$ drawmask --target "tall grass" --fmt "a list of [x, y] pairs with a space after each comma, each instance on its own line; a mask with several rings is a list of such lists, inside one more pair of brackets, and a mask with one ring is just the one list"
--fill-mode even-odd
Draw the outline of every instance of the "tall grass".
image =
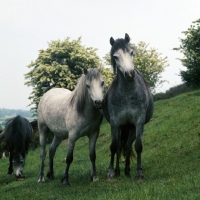
[[[126, 178], [124, 174], [124, 163], [120, 162], [121, 172], [121, 176], [111, 181], [107, 181], [106, 177], [110, 158], [110, 153], [109, 149], [110, 141], [110, 125], [104, 120], [101, 126], [101, 132], [97, 142], [97, 149], [96, 147], [97, 159], [96, 163], [99, 181], [95, 182], [90, 182], [90, 167], [88, 147], [88, 138], [82, 138], [77, 141], [74, 152], [74, 160], [71, 165], [69, 175], [70, 187], [64, 187], [61, 183], [60, 179], [65, 168], [65, 161], [67, 140], [64, 140], [57, 150], [54, 162], [55, 180], [51, 181], [46, 178], [46, 182], [42, 184], [37, 183], [40, 162], [39, 153], [39, 148], [34, 150], [30, 149], [29, 153], [26, 160], [26, 165], [24, 169], [25, 180], [21, 181], [16, 181], [13, 175], [9, 177], [6, 174], [8, 166], [8, 159], [0, 160], [0, 195], [1, 199], [74, 199], [107, 199], [112, 200], [121, 199], [125, 200], [132, 199], [140, 200], [149, 199], [182, 199], [200, 199], [200, 91], [196, 91], [184, 94], [171, 99], [158, 101], [155, 104], [155, 110], [154, 115], [150, 123], [146, 125], [143, 138], [143, 150], [142, 159], [145, 179], [141, 182], [135, 182], [134, 177], [136, 170], [136, 161], [134, 158], [131, 164], [131, 170], [132, 178]], [[45, 163], [48, 164], [48, 154]], [[46, 165], [45, 174], [48, 170]]]

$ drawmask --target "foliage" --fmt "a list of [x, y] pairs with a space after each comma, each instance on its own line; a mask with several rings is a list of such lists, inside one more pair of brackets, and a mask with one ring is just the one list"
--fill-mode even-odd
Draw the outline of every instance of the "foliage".
[[153, 97], [154, 101], [162, 100], [174, 97], [183, 93], [189, 92], [194, 90], [198, 88], [190, 87], [189, 86], [185, 84], [181, 84], [176, 86], [175, 86], [171, 88], [165, 92], [164, 93], [162, 92], [154, 94]]
[[[89, 171], [90, 165], [88, 153], [88, 137], [80, 138], [76, 143], [74, 151], [74, 159], [69, 172], [71, 187], [63, 187], [60, 180], [65, 168], [65, 161], [67, 140], [63, 140], [57, 149], [54, 161], [54, 166], [55, 180], [50, 180], [46, 178], [45, 184], [37, 184], [40, 162], [39, 156], [40, 152], [39, 148], [34, 150], [30, 149], [28, 153], [24, 170], [25, 180], [21, 181], [15, 181], [14, 175], [7, 177], [6, 173], [8, 165], [8, 159], [2, 159], [0, 163], [0, 177], [1, 199], [79, 199], [96, 200], [135, 199], [139, 200], [148, 199], [164, 199], [168, 200], [175, 199], [179, 200], [186, 199], [200, 199], [200, 188], [199, 184], [200, 176], [199, 166], [200, 158], [200, 150], [199, 146], [200, 142], [200, 119], [199, 115], [200, 111], [200, 90], [183, 94], [171, 99], [155, 102], [155, 112], [151, 122], [145, 126], [143, 138], [143, 147], [142, 160], [145, 179], [140, 182], [135, 182], [134, 177], [136, 170], [136, 159], [131, 160], [131, 170], [132, 178], [125, 177], [124, 172], [124, 162], [120, 162], [121, 175], [111, 181], [107, 181], [106, 176], [110, 158], [110, 152], [109, 148], [110, 142], [110, 125], [105, 121], [102, 123], [99, 137], [97, 141], [96, 153], [97, 155], [96, 160], [97, 170], [99, 181], [94, 182], [90, 182]], [[45, 162], [45, 174], [48, 170], [48, 152]]]
[[105, 81], [104, 90], [105, 91], [107, 91], [108, 88], [112, 82], [114, 77], [114, 74], [111, 69], [107, 68], [104, 68], [103, 66], [102, 70], [102, 74]]
[[[130, 44], [132, 45], [134, 49], [136, 49], [135, 53], [133, 56], [135, 66], [138, 68], [146, 80], [149, 84], [152, 89], [153, 90], [154, 90], [156, 86], [157, 86], [163, 82], [160, 78], [161, 78], [161, 74], [164, 70], [167, 65], [168, 67], [167, 58], [168, 57], [161, 57], [161, 53], [158, 53], [156, 49], [152, 48], [149, 48], [149, 45], [144, 42], [140, 41], [137, 45]], [[108, 53], [103, 57], [105, 64], [109, 65], [111, 64], [110, 59], [110, 54]]]
[[94, 68], [99, 66], [99, 59], [96, 53], [96, 49], [90, 47], [86, 47], [81, 45], [81, 39], [80, 37], [76, 40], [70, 41], [70, 38], [67, 38], [63, 41], [58, 40], [50, 42], [46, 50], [40, 50], [38, 57], [35, 61], [30, 63], [28, 66], [30, 70], [25, 76], [26, 81], [24, 85], [31, 86], [33, 90], [29, 98], [32, 101], [30, 105], [35, 105], [31, 110], [36, 110], [40, 99], [42, 95], [50, 89], [55, 87], [59, 87], [66, 88], [70, 90], [74, 89], [78, 78], [79, 78], [82, 73], [84, 68]]
[[150, 46], [144, 42], [139, 42], [137, 46], [136, 47], [136, 51], [134, 57], [134, 63], [135, 65], [140, 71], [151, 87], [152, 88], [154, 89], [157, 85], [161, 84], [163, 81], [160, 80], [161, 76], [161, 74], [164, 70], [167, 65], [168, 67], [167, 61], [167, 57], [161, 57], [161, 53], [158, 53], [156, 49], [154, 48], [147, 48]]
[[180, 74], [182, 78], [182, 80], [188, 84], [188, 85], [197, 86], [199, 87], [200, 85], [200, 27], [199, 22], [200, 24], [200, 19], [199, 19], [195, 21], [194, 21], [187, 31], [185, 31], [181, 32], [185, 35], [185, 38], [181, 39], [180, 40], [181, 44], [178, 48], [174, 48], [174, 50], [178, 50], [179, 51], [183, 54], [183, 58], [181, 59], [179, 59], [186, 68], [187, 68], [186, 71], [181, 71]]

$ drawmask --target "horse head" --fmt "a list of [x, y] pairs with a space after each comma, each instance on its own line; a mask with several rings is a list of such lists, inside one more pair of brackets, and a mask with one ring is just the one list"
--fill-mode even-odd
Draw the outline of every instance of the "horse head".
[[13, 161], [12, 161], [14, 166], [15, 172], [16, 179], [17, 178], [23, 178], [22, 172], [25, 164], [24, 157], [19, 153], [15, 151], [14, 150], [14, 154]]
[[127, 81], [133, 81], [135, 76], [134, 66], [133, 61], [133, 55], [134, 51], [130, 44], [129, 45], [130, 39], [130, 38], [128, 34], [126, 33], [124, 39], [120, 39], [114, 40], [112, 36], [110, 39], [110, 43], [112, 47], [111, 50], [111, 63], [113, 66], [115, 74], [118, 69], [124, 76]]
[[93, 102], [95, 107], [99, 109], [101, 109], [103, 105], [103, 96], [104, 86], [104, 82], [103, 78], [101, 74], [101, 69], [99, 68], [94, 68], [92, 69], [84, 69], [85, 79], [86, 77], [85, 85], [86, 83], [87, 90]]

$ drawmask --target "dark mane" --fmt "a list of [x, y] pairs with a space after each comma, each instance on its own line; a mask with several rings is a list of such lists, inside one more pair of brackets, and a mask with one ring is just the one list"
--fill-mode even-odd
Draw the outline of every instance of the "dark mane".
[[135, 67], [134, 69], [135, 73], [136, 71], [137, 73], [143, 80], [145, 84], [148, 88], [150, 87], [149, 84], [145, 79], [138, 69]]
[[89, 69], [87, 70], [87, 74], [82, 74], [82, 75], [79, 79], [75, 89], [74, 89], [72, 97], [70, 102], [71, 106], [74, 106], [74, 104], [76, 108], [78, 113], [81, 114], [83, 114], [84, 109], [85, 105], [87, 92], [86, 81], [88, 80], [90, 82], [94, 79], [99, 79], [100, 77], [100, 73], [99, 69], [95, 68], [93, 69]]

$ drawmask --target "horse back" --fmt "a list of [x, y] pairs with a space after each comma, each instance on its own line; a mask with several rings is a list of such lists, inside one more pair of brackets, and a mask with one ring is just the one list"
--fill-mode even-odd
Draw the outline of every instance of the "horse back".
[[26, 152], [31, 141], [33, 132], [32, 129], [32, 128], [28, 120], [25, 118], [19, 115], [13, 118], [9, 121], [8, 122], [5, 127], [4, 136], [6, 145], [6, 149], [10, 151], [15, 149], [19, 151], [23, 151], [24, 147]]

